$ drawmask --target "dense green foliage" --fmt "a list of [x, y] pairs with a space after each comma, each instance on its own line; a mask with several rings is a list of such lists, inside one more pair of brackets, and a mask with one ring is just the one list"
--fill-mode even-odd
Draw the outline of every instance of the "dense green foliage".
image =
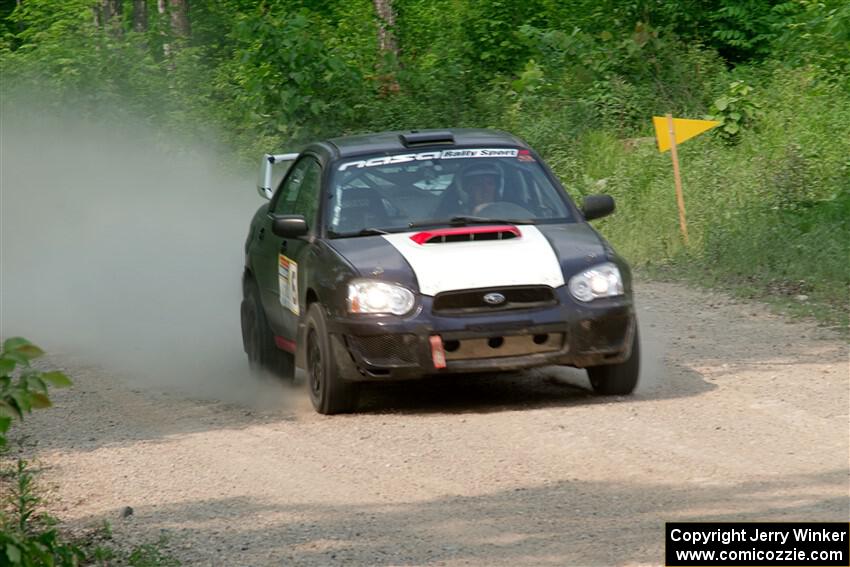
[[[650, 0], [477, 0], [393, 0], [397, 53], [379, 49], [379, 18], [372, 0], [189, 0], [190, 35], [176, 34], [154, 2], [148, 1], [147, 29], [133, 32], [131, 1], [113, 22], [95, 24], [92, 0], [0, 2], [0, 55], [4, 89], [24, 88], [56, 106], [70, 106], [98, 120], [133, 113], [168, 133], [201, 140], [225, 139], [242, 159], [253, 161], [258, 152], [292, 148], [316, 136], [395, 128], [462, 126], [498, 127], [521, 135], [541, 151], [575, 196], [604, 191], [617, 197], [619, 212], [602, 223], [603, 230], [634, 263], [675, 266], [706, 274], [715, 281], [744, 283], [751, 288], [838, 306], [843, 313], [847, 297], [850, 231], [850, 66], [850, 4], [843, 0], [681, 0], [673, 3]], [[692, 244], [685, 249], [678, 233], [669, 157], [654, 150], [650, 117], [667, 112], [684, 117], [715, 117], [723, 123], [717, 130], [681, 146], [681, 153]]]

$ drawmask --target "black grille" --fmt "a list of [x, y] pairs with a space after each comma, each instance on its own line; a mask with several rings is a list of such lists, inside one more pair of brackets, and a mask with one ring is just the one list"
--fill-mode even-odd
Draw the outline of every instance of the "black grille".
[[[435, 313], [448, 314], [454, 314], [475, 313], [514, 309], [528, 309], [557, 304], [553, 289], [547, 286], [519, 286], [517, 287], [493, 288], [444, 292], [439, 294], [435, 297], [433, 309]], [[501, 294], [505, 299], [502, 303], [492, 304], [485, 301], [484, 297], [492, 293]]]
[[375, 366], [393, 366], [413, 364], [417, 362], [415, 349], [416, 339], [415, 335], [409, 334], [394, 335], [349, 336], [350, 345], [360, 354], [365, 363]]

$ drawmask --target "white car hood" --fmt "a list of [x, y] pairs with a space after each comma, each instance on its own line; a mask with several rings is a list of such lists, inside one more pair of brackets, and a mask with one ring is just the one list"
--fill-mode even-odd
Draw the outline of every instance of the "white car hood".
[[381, 236], [399, 251], [414, 271], [422, 294], [433, 296], [444, 291], [523, 285], [547, 285], [555, 288], [565, 284], [562, 269], [553, 248], [545, 237], [534, 225], [521, 225], [517, 227], [521, 234], [519, 238], [465, 242], [420, 244], [410, 238], [418, 232], [388, 234]]

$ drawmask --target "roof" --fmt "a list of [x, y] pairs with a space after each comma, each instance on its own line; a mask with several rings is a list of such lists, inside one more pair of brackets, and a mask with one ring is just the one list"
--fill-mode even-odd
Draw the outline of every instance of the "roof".
[[[399, 152], [424, 149], [430, 147], [462, 147], [479, 146], [512, 147], [529, 148], [523, 140], [508, 133], [499, 130], [454, 128], [450, 129], [391, 131], [334, 138], [325, 141], [338, 152], [339, 157], [347, 157], [365, 154], [388, 152]], [[430, 133], [450, 133], [454, 139], [454, 143], [450, 145], [444, 143], [405, 145], [400, 136], [414, 134], [421, 135]]]

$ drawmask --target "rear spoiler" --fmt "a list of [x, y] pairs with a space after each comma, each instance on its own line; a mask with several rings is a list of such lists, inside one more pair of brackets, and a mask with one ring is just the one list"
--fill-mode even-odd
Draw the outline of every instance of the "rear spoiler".
[[[266, 199], [270, 199], [274, 193], [274, 188], [280, 181], [286, 173], [290, 165], [298, 157], [299, 153], [289, 153], [287, 154], [264, 154], [261, 162], [257, 185], [257, 189], [260, 196]], [[286, 164], [286, 167], [281, 167], [275, 168], [274, 166], [279, 164]]]

